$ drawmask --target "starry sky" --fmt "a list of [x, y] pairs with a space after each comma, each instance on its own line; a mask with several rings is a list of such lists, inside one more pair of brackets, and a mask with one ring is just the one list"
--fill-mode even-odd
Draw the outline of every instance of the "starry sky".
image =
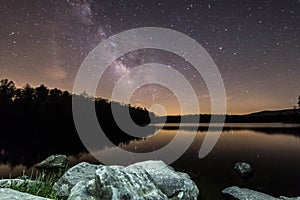
[[[227, 95], [227, 110], [229, 114], [240, 114], [268, 109], [272, 110], [276, 109], [289, 108], [297, 104], [297, 98], [300, 93], [300, 0], [245, 0], [241, 1], [233, 0], [200, 0], [196, 1], [178, 0], [105, 0], [98, 1], [86, 0], [38, 0], [34, 1], [6, 0], [0, 3], [0, 79], [7, 78], [13, 80], [19, 88], [28, 83], [33, 86], [44, 84], [51, 88], [55, 87], [72, 91], [75, 77], [81, 64], [90, 51], [102, 41], [113, 35], [126, 30], [147, 26], [168, 28], [184, 33], [202, 45], [211, 56], [220, 70], [224, 82]], [[142, 64], [152, 62], [165, 64], [179, 71], [192, 85], [199, 99], [201, 113], [210, 113], [210, 97], [206, 86], [201, 77], [190, 64], [178, 56], [161, 50], [145, 49], [131, 52], [115, 60], [108, 69], [100, 80], [97, 92], [97, 96], [109, 99], [115, 84], [122, 75], [130, 73], [130, 69]], [[131, 99], [132, 104], [148, 108], [157, 103], [164, 105], [168, 114], [179, 114], [178, 102], [172, 92], [167, 88], [152, 84], [143, 86], [134, 93]]]

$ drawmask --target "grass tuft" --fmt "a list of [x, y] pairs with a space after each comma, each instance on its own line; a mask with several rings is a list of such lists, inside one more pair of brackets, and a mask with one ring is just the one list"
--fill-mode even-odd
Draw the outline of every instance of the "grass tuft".
[[[67, 200], [67, 197], [61, 197], [56, 194], [52, 189], [53, 186], [58, 179], [63, 175], [64, 171], [65, 170], [61, 170], [57, 173], [47, 173], [44, 171], [40, 172], [36, 172], [36, 174], [34, 178], [33, 177], [33, 170], [29, 178], [26, 178], [23, 182], [19, 183], [13, 182], [12, 180], [9, 188], [18, 191], [30, 194], [37, 196], [48, 198], [56, 200]], [[23, 172], [23, 177], [25, 173], [26, 172]]]

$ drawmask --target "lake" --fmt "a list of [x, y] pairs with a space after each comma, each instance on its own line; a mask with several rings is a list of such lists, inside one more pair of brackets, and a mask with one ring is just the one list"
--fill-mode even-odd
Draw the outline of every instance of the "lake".
[[[294, 124], [226, 124], [220, 137], [214, 148], [205, 158], [199, 159], [198, 152], [206, 134], [207, 124], [201, 124], [197, 132], [190, 131], [193, 124], [186, 124], [179, 132], [176, 124], [169, 124], [157, 133], [145, 139], [131, 141], [125, 144], [118, 145], [124, 149], [133, 152], [150, 152], [161, 148], [170, 142], [174, 138], [176, 134], [183, 138], [183, 143], [185, 137], [196, 133], [196, 136], [192, 144], [184, 154], [171, 165], [178, 170], [189, 173], [200, 188], [202, 199], [222, 199], [221, 190], [229, 186], [236, 185], [241, 187], [245, 187], [259, 191], [275, 196], [281, 195], [290, 197], [295, 196], [300, 196], [300, 125]], [[0, 164], [0, 176], [7, 177], [10, 172], [14, 176], [22, 175], [22, 170], [26, 169], [26, 174], [30, 173], [30, 167], [21, 165], [11, 166], [10, 163]], [[236, 161], [243, 161], [251, 163], [255, 170], [251, 177], [243, 178], [236, 173], [233, 168]], [[87, 153], [83, 153], [76, 155], [69, 155], [71, 166], [81, 161], [89, 161], [97, 164], [97, 160]], [[0, 150], [0, 155], [5, 154], [5, 150]], [[113, 151], [114, 148], [109, 148], [104, 151]], [[155, 125], [158, 129], [161, 125]], [[216, 123], [215, 127], [219, 127]]]

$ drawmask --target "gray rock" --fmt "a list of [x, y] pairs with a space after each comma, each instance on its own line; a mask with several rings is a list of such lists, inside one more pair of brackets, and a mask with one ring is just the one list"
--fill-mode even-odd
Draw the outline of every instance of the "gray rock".
[[35, 168], [42, 170], [45, 169], [65, 169], [67, 165], [68, 161], [66, 156], [64, 155], [53, 155], [49, 157], [48, 158], [41, 162], [36, 165], [35, 164]]
[[86, 182], [85, 181], [81, 181], [77, 183], [71, 190], [70, 195], [68, 199], [69, 200], [95, 200], [95, 199], [92, 195], [88, 193], [86, 186]]
[[280, 196], [280, 198], [278, 199], [285, 200], [300, 200], [300, 197], [293, 197], [289, 198], [289, 197]]
[[22, 175], [22, 176], [17, 177], [17, 179], [28, 180], [32, 179], [30, 177], [26, 175]]
[[251, 174], [252, 173], [254, 169], [249, 163], [243, 162], [236, 162], [234, 168], [242, 177], [244, 177]]
[[87, 181], [86, 188], [87, 191], [90, 195], [95, 196], [96, 196], [97, 192], [96, 190], [96, 186], [95, 179], [90, 180], [88, 183]]
[[151, 177], [141, 166], [132, 167], [108, 166], [103, 166], [96, 171], [95, 185], [96, 187], [96, 195], [97, 199], [109, 200], [113, 199], [114, 200], [122, 199], [139, 200], [143, 199], [154, 200], [163, 200], [169, 198], [156, 186]]
[[139, 166], [146, 170], [154, 181], [157, 186], [161, 189], [163, 193], [167, 195], [168, 197], [176, 199], [176, 198], [185, 199], [197, 199], [198, 194], [199, 196], [199, 191], [196, 185], [190, 178], [188, 174], [180, 172], [176, 172], [173, 168], [167, 165], [162, 161], [145, 161], [128, 166], [128, 168], [134, 168]]
[[95, 165], [84, 162], [82, 162], [71, 168], [54, 184], [53, 189], [59, 196], [63, 196], [68, 197], [70, 194], [71, 189], [79, 182], [82, 181], [87, 182], [95, 178], [95, 171], [103, 165]]
[[4, 179], [0, 180], [0, 188], [11, 188], [13, 186], [18, 187], [22, 185], [25, 185], [29, 187], [32, 186], [38, 186], [36, 185], [41, 184], [43, 183], [27, 179], [26, 180], [22, 179]]
[[0, 191], [0, 199], [3, 200], [49, 200], [51, 199], [36, 196], [29, 194], [20, 192], [7, 188], [1, 188]]
[[231, 195], [233, 197], [240, 200], [300, 200], [300, 197], [290, 198], [284, 197], [282, 196], [278, 198], [276, 198], [266, 194], [252, 190], [244, 188], [240, 188], [236, 186], [232, 186], [227, 188], [222, 191], [225, 194]]
[[278, 200], [278, 199], [263, 193], [262, 193], [252, 190], [244, 188], [240, 188], [236, 186], [232, 186], [232, 187], [227, 188], [222, 191], [225, 195], [226, 194], [230, 195], [237, 199], [244, 200]]
[[150, 200], [163, 199], [171, 199], [175, 200], [184, 199], [197, 199], [199, 191], [195, 184], [186, 173], [176, 172], [175, 170], [161, 161], [148, 161], [144, 162], [138, 163], [126, 167], [120, 166], [112, 166], [94, 165], [83, 162], [71, 168], [54, 184], [53, 189], [55, 191], [61, 196], [66, 196], [70, 198], [68, 200], [81, 200], [106, 199], [113, 200], [120, 199], [139, 200], [146, 199]]

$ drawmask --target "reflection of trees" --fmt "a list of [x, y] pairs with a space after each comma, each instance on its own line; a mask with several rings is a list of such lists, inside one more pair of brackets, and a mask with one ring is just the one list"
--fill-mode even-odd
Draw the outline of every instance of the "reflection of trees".
[[[282, 127], [272, 127], [272, 125], [269, 126], [271, 127], [255, 127], [255, 125], [251, 127], [252, 126], [247, 127], [239, 126], [239, 124], [238, 123], [233, 126], [226, 126], [222, 127], [217, 125], [215, 126], [201, 125], [197, 127], [193, 125], [180, 127], [177, 125], [170, 126], [166, 126], [158, 127], [167, 130], [173, 130], [177, 131], [178, 130], [191, 131], [195, 131], [195, 130], [204, 132], [208, 131], [208, 129], [213, 132], [214, 131], [218, 131], [222, 128], [222, 131], [237, 131], [244, 130], [255, 131], [260, 133], [271, 134], [281, 134], [290, 135], [298, 137], [300, 137], [300, 127], [296, 126]], [[152, 126], [157, 128], [156, 130], [160, 130], [158, 128], [157, 126]]]
[[[28, 84], [21, 88], [16, 88], [14, 82], [5, 79], [0, 82], [0, 124], [1, 128], [0, 151], [0, 163], [8, 162], [14, 165], [22, 163], [28, 166], [33, 164], [51, 154], [63, 154], [74, 155], [85, 150], [79, 138], [73, 121], [72, 110], [72, 98], [78, 98], [84, 101], [94, 101], [99, 121], [107, 136], [116, 144], [134, 139], [133, 137], [122, 132], [115, 123], [111, 111], [111, 101], [99, 98], [93, 99], [85, 95], [73, 95], [66, 91], [62, 91], [56, 88], [50, 89], [43, 85], [33, 88]], [[129, 107], [130, 113], [133, 120], [140, 124], [149, 123], [149, 113], [145, 109]], [[129, 106], [114, 102], [121, 112], [127, 112]]]

